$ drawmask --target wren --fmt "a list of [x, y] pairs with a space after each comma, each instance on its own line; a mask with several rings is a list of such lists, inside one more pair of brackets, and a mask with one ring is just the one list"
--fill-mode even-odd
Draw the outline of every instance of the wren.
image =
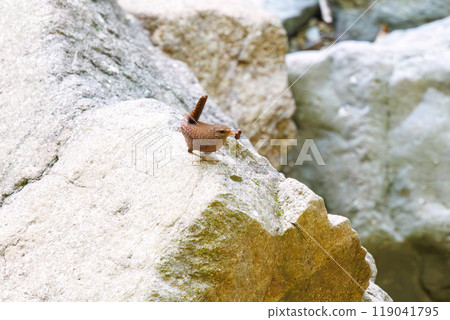
[[234, 131], [228, 126], [223, 124], [209, 124], [199, 121], [202, 112], [207, 100], [208, 96], [202, 96], [199, 100], [196, 106], [190, 113], [185, 115], [182, 120], [180, 129], [185, 139], [188, 148], [188, 152], [199, 157], [204, 161], [218, 161], [216, 160], [211, 160], [201, 155], [194, 153], [193, 150], [197, 150], [208, 154], [217, 151], [222, 147], [229, 136], [234, 134], [235, 139], [239, 139], [241, 134], [241, 129]]

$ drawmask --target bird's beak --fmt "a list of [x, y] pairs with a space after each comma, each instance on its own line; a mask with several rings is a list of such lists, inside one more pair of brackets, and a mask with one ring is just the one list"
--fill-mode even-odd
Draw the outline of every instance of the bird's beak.
[[234, 135], [236, 139], [239, 139], [242, 131], [239, 129], [235, 131], [230, 130], [228, 134], [228, 136], [233, 135]]

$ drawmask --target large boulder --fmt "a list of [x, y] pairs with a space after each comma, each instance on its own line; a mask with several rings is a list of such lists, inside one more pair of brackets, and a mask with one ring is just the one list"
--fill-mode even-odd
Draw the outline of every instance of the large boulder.
[[138, 17], [149, 32], [152, 42], [173, 58], [181, 60], [188, 64], [212, 99], [228, 114], [236, 119], [243, 132], [256, 145], [259, 141], [260, 153], [267, 157], [277, 167], [279, 163], [280, 146], [271, 145], [267, 139], [277, 139], [295, 136], [296, 128], [291, 118], [296, 106], [291, 93], [288, 89], [287, 72], [284, 59], [287, 48], [286, 33], [278, 19], [273, 15], [251, 4], [245, 0], [222, 1], [218, 0], [189, 0], [185, 1], [167, 0], [148, 1], [144, 0], [120, 0], [119, 4], [127, 11]]
[[428, 1], [416, 0], [330, 0], [335, 18], [335, 26], [337, 37], [346, 32], [341, 39], [370, 40], [374, 40], [380, 29], [380, 25], [386, 25], [390, 30], [416, 27], [432, 21], [444, 18], [450, 15], [450, 4], [449, 0], [432, 0]]
[[[302, 184], [279, 173], [245, 141], [231, 141], [215, 156], [220, 163], [198, 163], [187, 153], [183, 138], [178, 129], [181, 118], [203, 91], [197, 80], [184, 63], [170, 59], [151, 45], [140, 27], [127, 20], [114, 2], [81, 1], [73, 2], [31, 0], [26, 3], [8, 0], [0, 2], [0, 11], [9, 13], [0, 17], [2, 33], [0, 140], [1, 173], [0, 178], [0, 300], [5, 301], [266, 301], [354, 301], [383, 299], [383, 295], [373, 298], [373, 269], [355, 231], [346, 218], [327, 214], [323, 200]], [[210, 101], [205, 111], [204, 120], [234, 124]]]
[[374, 44], [363, 42], [347, 42], [334, 46], [326, 52], [295, 53], [288, 56], [287, 61], [297, 107], [296, 120], [300, 128], [300, 139], [314, 139], [326, 165], [321, 167], [314, 162], [306, 162], [301, 166], [292, 165], [284, 171], [289, 175], [299, 179], [325, 198], [329, 210], [349, 217], [362, 238], [364, 244], [374, 255], [379, 267], [379, 282], [396, 300], [411, 301], [448, 301], [450, 297], [450, 280], [448, 276], [450, 265], [450, 215], [449, 204], [450, 185], [448, 181], [450, 157], [450, 67], [448, 63], [450, 56], [450, 17], [412, 30], [394, 32]]

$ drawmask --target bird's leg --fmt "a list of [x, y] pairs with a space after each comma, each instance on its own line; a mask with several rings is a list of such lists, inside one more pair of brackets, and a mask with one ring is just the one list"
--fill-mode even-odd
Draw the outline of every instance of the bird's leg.
[[206, 160], [208, 159], [203, 156], [199, 155], [195, 153], [194, 153], [192, 149], [188, 149], [188, 153], [189, 153], [201, 158], [203, 161], [208, 161]]
[[189, 153], [201, 158], [201, 161], [217, 162], [220, 160], [210, 159], [209, 159], [201, 155], [197, 155], [199, 154], [194, 153], [192, 149], [188, 149], [188, 153]]

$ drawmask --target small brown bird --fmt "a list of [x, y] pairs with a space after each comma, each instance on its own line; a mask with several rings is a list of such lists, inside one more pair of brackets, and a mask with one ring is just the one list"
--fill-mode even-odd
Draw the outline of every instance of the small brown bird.
[[211, 153], [219, 150], [224, 144], [228, 136], [235, 134], [235, 139], [239, 139], [241, 134], [241, 130], [233, 131], [229, 126], [222, 124], [209, 124], [199, 121], [202, 112], [207, 100], [208, 96], [202, 96], [199, 100], [196, 106], [190, 113], [185, 115], [182, 120], [180, 129], [185, 139], [188, 148], [188, 152], [199, 157], [204, 161], [218, 161], [216, 160], [210, 160], [203, 156], [193, 153], [193, 150], [197, 150], [206, 153]]

